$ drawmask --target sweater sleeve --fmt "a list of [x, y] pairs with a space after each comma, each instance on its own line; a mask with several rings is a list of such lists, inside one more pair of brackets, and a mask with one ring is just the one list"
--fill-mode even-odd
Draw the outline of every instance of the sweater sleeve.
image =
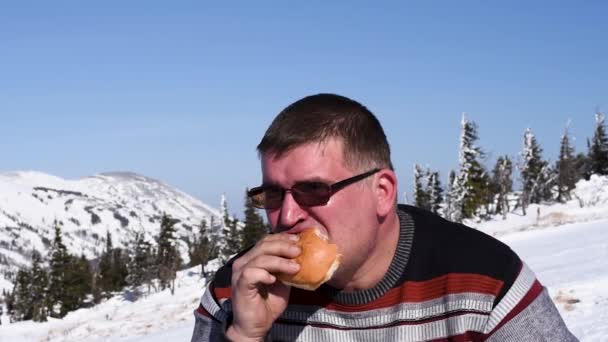
[[[212, 281], [206, 289], [200, 301], [199, 307], [194, 311], [195, 319], [195, 325], [191, 342], [219, 342], [230, 341], [226, 336], [226, 332], [232, 321], [232, 317], [231, 304], [229, 290], [225, 288], [219, 290], [214, 288], [214, 284]], [[265, 338], [265, 342], [271, 342], [270, 334]], [[220, 298], [219, 303], [215, 298]]]
[[578, 340], [568, 329], [548, 293], [547, 289], [542, 286], [533, 273], [526, 265], [522, 263], [522, 267], [515, 281], [492, 311], [485, 330], [488, 342], [508, 341], [526, 341], [533, 342], [552, 341], [569, 342]]
[[222, 308], [216, 301], [212, 294], [212, 282], [207, 288], [201, 299], [199, 306], [194, 312], [195, 318], [195, 325], [191, 342], [208, 342], [227, 341], [225, 334], [231, 315]]

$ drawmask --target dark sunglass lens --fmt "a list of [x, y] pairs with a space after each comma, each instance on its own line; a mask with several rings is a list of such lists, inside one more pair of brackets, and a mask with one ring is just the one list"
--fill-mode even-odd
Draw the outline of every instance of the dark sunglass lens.
[[253, 206], [257, 208], [262, 209], [264, 208], [265, 199], [265, 195], [263, 191], [259, 191], [261, 192], [251, 192], [248, 194], [250, 199]]
[[318, 182], [307, 182], [303, 183], [299, 183], [294, 186], [292, 191], [295, 199], [300, 205], [307, 206], [313, 206], [326, 204], [328, 202], [330, 195], [330, 186], [326, 184]]
[[280, 207], [282, 203], [284, 190], [278, 187], [269, 187], [264, 189], [263, 193], [264, 197], [264, 209], [275, 209]]

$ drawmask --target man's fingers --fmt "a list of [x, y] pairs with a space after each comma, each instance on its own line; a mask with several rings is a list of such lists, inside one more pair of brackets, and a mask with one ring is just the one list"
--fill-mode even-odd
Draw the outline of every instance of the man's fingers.
[[299, 264], [292, 260], [274, 256], [270, 255], [260, 255], [249, 262], [245, 267], [243, 272], [250, 268], [257, 268], [265, 270], [270, 273], [283, 273], [294, 274], [298, 272], [300, 268]]
[[258, 284], [272, 285], [276, 281], [276, 277], [271, 274], [264, 269], [249, 267], [244, 270], [241, 275], [236, 284], [238, 288], [244, 288], [248, 290], [258, 290]]
[[[301, 249], [297, 246], [295, 241], [286, 236], [277, 238], [269, 239], [259, 242], [255, 247], [235, 261], [233, 265], [233, 269], [238, 271], [252, 260], [262, 255], [267, 255], [280, 256], [286, 258], [295, 258], [301, 253]], [[276, 234], [279, 235], [289, 235], [287, 234]]]
[[283, 273], [288, 274], [294, 274], [298, 272], [300, 268], [299, 264], [292, 260], [270, 255], [262, 255], [253, 259], [240, 270], [237, 272], [233, 273], [232, 283], [237, 285], [238, 288], [252, 290], [250, 289], [255, 289], [258, 284], [263, 284], [268, 285], [272, 284], [277, 280], [273, 274]]

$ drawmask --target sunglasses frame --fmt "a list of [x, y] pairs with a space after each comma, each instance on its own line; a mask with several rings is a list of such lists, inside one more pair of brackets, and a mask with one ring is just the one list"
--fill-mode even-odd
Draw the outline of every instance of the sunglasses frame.
[[[282, 205], [286, 192], [291, 192], [294, 199], [300, 206], [308, 207], [315, 206], [325, 205], [334, 194], [345, 187], [349, 185], [364, 179], [380, 171], [382, 168], [376, 168], [366, 172], [334, 183], [329, 185], [321, 182], [308, 182], [309, 183], [318, 183], [327, 186], [327, 195], [325, 196], [319, 201], [312, 205], [308, 205], [305, 203], [301, 203], [298, 199], [302, 192], [295, 190], [294, 192], [294, 187], [287, 189], [276, 186], [261, 186], [253, 188], [247, 192], [247, 196], [251, 201], [254, 207], [261, 209], [278, 209]], [[270, 188], [276, 189], [280, 189], [280, 200], [277, 200], [278, 206], [269, 206], [261, 201], [255, 199], [255, 196], [261, 195]], [[306, 182], [302, 182], [301, 184], [308, 183]]]

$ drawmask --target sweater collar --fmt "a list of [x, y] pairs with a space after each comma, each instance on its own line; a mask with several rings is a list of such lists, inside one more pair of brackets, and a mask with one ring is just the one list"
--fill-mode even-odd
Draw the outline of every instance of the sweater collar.
[[395, 254], [387, 271], [381, 281], [372, 288], [353, 292], [346, 292], [326, 284], [322, 285], [318, 290], [322, 294], [332, 299], [334, 303], [345, 305], [359, 305], [368, 303], [380, 297], [396, 285], [403, 274], [409, 258], [413, 241], [414, 233], [414, 222], [410, 214], [405, 211], [404, 207], [399, 206], [397, 210], [400, 224], [399, 238]]

